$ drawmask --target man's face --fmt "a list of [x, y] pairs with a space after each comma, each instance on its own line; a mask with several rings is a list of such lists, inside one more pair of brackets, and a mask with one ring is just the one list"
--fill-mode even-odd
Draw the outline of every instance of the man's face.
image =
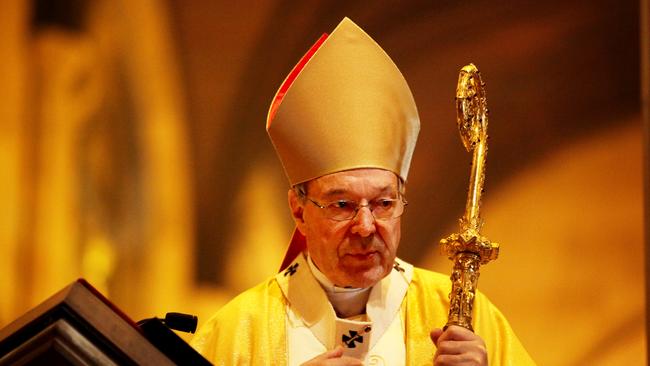
[[[384, 220], [376, 220], [368, 207], [360, 208], [353, 220], [337, 221], [327, 218], [319, 207], [308, 200], [301, 200], [293, 190], [289, 190], [289, 200], [298, 228], [307, 240], [307, 248], [313, 261], [320, 270], [337, 286], [368, 287], [374, 285], [391, 271], [400, 239], [400, 217]], [[355, 201], [364, 206], [372, 201], [383, 198], [399, 199], [398, 178], [393, 172], [380, 169], [357, 169], [348, 171], [334, 173], [315, 179], [307, 183], [307, 196], [322, 205], [339, 200]]]

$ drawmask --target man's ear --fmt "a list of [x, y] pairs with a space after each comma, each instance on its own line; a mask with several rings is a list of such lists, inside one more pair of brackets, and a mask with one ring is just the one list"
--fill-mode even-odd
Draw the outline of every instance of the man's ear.
[[294, 189], [288, 189], [288, 201], [290, 209], [291, 209], [292, 217], [298, 229], [303, 235], [305, 234], [304, 227], [305, 224], [303, 216], [304, 212], [304, 208], [303, 204]]

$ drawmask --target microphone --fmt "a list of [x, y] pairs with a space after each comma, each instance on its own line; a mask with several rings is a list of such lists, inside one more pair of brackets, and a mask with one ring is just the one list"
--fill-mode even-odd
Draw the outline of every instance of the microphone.
[[157, 321], [165, 325], [169, 328], [175, 330], [193, 334], [196, 330], [198, 323], [198, 318], [196, 315], [180, 313], [176, 312], [168, 312], [163, 320], [156, 317], [144, 319], [137, 322], [137, 325], [142, 328], [143, 326], [148, 324], [153, 321]]
[[195, 333], [197, 326], [198, 322], [198, 318], [196, 315], [188, 314], [174, 312], [170, 312], [166, 314], [163, 323], [172, 329], [188, 333]]
[[150, 343], [177, 365], [208, 366], [213, 365], [202, 356], [172, 330], [176, 330], [184, 332], [195, 333], [199, 319], [195, 315], [171, 312], [166, 314], [164, 320], [156, 317], [141, 320], [137, 322], [137, 325]]

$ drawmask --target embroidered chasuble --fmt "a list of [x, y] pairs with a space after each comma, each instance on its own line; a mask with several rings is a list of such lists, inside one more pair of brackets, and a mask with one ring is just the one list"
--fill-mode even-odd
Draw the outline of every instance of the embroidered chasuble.
[[[432, 365], [435, 347], [429, 336], [430, 331], [446, 324], [449, 301], [450, 282], [447, 276], [416, 268], [398, 259], [389, 275], [370, 289], [365, 313], [346, 318], [338, 317], [328, 299], [327, 293], [313, 274], [307, 258], [300, 256], [284, 271], [238, 296], [217, 312], [197, 333], [191, 343], [202, 354], [215, 365], [298, 365], [341, 344], [344, 348], [344, 354], [364, 360], [365, 365]], [[490, 365], [535, 365], [532, 361], [503, 316], [482, 293], [477, 292], [474, 307], [474, 330], [485, 340]]]

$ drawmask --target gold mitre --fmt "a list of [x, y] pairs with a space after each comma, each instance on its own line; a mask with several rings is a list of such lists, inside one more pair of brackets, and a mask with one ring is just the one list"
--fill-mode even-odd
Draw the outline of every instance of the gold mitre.
[[402, 74], [381, 47], [350, 19], [344, 18], [330, 35], [323, 35], [292, 70], [276, 93], [267, 116], [267, 131], [280, 158], [291, 185], [307, 181], [330, 173], [359, 168], [380, 168], [394, 172], [406, 180], [419, 129], [419, 118], [412, 94]]

